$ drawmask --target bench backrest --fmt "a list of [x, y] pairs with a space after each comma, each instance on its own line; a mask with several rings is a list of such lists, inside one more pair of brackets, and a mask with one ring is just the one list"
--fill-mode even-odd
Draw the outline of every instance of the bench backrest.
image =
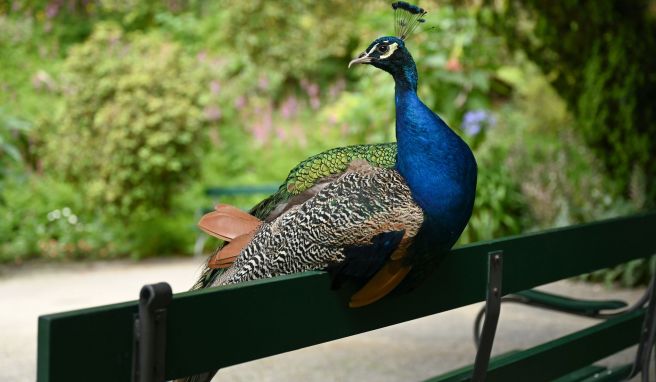
[[[351, 309], [346, 305], [353, 290], [346, 289], [331, 291], [329, 278], [324, 272], [310, 272], [232, 286], [175, 294], [168, 310], [166, 362], [166, 377], [170, 379], [236, 364], [380, 328], [471, 304], [485, 299], [487, 276], [487, 253], [494, 251], [504, 251], [503, 295], [656, 254], [656, 212], [469, 245], [453, 250], [435, 273], [412, 293], [394, 294], [365, 308]], [[134, 316], [137, 312], [137, 302], [123, 303], [43, 316], [39, 317], [38, 352], [38, 381], [128, 381], [131, 377]]]

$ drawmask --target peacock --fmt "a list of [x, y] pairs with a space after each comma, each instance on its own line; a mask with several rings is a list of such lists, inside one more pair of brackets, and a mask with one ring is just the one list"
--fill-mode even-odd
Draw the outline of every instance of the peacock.
[[[216, 210], [202, 217], [199, 225], [204, 231], [229, 242], [211, 257], [195, 288], [233, 284], [251, 280], [311, 270], [329, 270], [336, 286], [349, 279], [362, 280], [363, 286], [350, 298], [349, 307], [360, 307], [375, 302], [397, 287], [410, 274], [419, 275], [439, 262], [455, 243], [465, 227], [472, 213], [476, 188], [477, 166], [471, 149], [444, 121], [421, 101], [417, 94], [418, 73], [415, 63], [405, 44], [407, 37], [423, 20], [426, 10], [404, 2], [396, 2], [391, 5], [395, 11], [396, 36], [377, 37], [348, 67], [365, 63], [390, 73], [395, 83], [396, 143], [351, 146], [333, 149], [309, 158], [294, 168], [278, 191], [257, 205], [248, 213], [227, 205], [217, 205]], [[209, 380], [213, 372], [193, 377], [195, 381]]]

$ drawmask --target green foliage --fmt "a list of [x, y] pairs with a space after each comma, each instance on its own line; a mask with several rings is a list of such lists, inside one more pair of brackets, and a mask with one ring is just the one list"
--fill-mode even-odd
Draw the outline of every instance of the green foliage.
[[6, 181], [2, 190], [3, 201], [0, 205], [0, 262], [12, 262], [19, 263], [30, 258], [41, 257], [54, 260], [105, 259], [128, 255], [134, 258], [139, 258], [156, 255], [177, 254], [190, 250], [193, 240], [193, 231], [188, 217], [193, 215], [193, 210], [182, 208], [176, 213], [153, 212], [146, 218], [132, 220], [118, 224], [116, 219], [105, 213], [102, 208], [90, 208], [79, 195], [79, 188], [49, 176], [31, 176], [21, 178], [12, 177]]
[[[57, 44], [51, 36], [45, 35], [31, 19], [14, 19], [0, 13], [0, 53], [2, 70], [0, 70], [0, 104], [3, 110], [3, 118], [10, 114], [10, 118], [18, 118], [32, 123], [41, 117], [49, 115], [58, 104], [57, 89], [57, 83], [52, 75], [61, 64]], [[44, 45], [39, 45], [36, 41], [42, 41]], [[44, 109], [44, 105], [50, 106]]]
[[358, 33], [348, 33], [355, 27], [354, 19], [347, 15], [357, 15], [363, 8], [363, 2], [344, 0], [335, 0], [321, 1], [303, 0], [288, 2], [274, 2], [263, 0], [247, 0], [238, 2], [221, 2], [212, 11], [216, 12], [218, 17], [211, 19], [206, 28], [206, 34], [211, 29], [209, 44], [219, 50], [239, 52], [241, 56], [265, 72], [271, 70], [299, 79], [311, 72], [328, 80], [338, 72], [343, 72], [342, 68], [353, 48], [351, 40]]
[[6, 183], [2, 191], [4, 203], [0, 203], [0, 261], [10, 261], [19, 262], [36, 255], [52, 258], [67, 259], [82, 257], [107, 257], [113, 253], [112, 236], [107, 236], [108, 230], [90, 214], [82, 215], [86, 209], [73, 187], [48, 177], [30, 177], [24, 179], [10, 178]]
[[[37, 255], [55, 259], [143, 256], [190, 253], [196, 210], [213, 202], [201, 196], [203, 187], [279, 183], [293, 166], [309, 156], [337, 146], [394, 141], [393, 83], [387, 74], [364, 65], [347, 71], [346, 63], [376, 37], [393, 32], [389, 3], [365, 3], [342, 0], [278, 2], [260, 1], [91, 1], [27, 0], [13, 4], [0, 3], [0, 169], [0, 261], [20, 261]], [[632, 98], [632, 89], [645, 89], [646, 74], [638, 71], [642, 48], [625, 55], [619, 40], [632, 41], [631, 26], [623, 22], [619, 32], [605, 33], [598, 20], [614, 21], [614, 15], [591, 12], [592, 2], [573, 14], [569, 9], [575, 2], [547, 5], [527, 0], [499, 2], [507, 8], [467, 6], [427, 0], [420, 5], [430, 10], [426, 23], [406, 42], [419, 65], [421, 98], [473, 147], [480, 169], [475, 212], [460, 242], [481, 240], [548, 227], [571, 224], [630, 212], [648, 202], [652, 170], [644, 155], [654, 142], [647, 139], [654, 123], [640, 127], [636, 115], [643, 110], [649, 91]], [[480, 20], [505, 28], [500, 35], [517, 34], [516, 42], [547, 76], [541, 73], [521, 54], [509, 54], [501, 39], [482, 26]], [[613, 280], [643, 280], [642, 264], [608, 277]], [[247, 209], [263, 196], [221, 199]], [[597, 164], [600, 151], [614, 149], [604, 165]], [[578, 34], [554, 33], [577, 24]], [[630, 203], [613, 190], [628, 188]], [[611, 162], [612, 172], [613, 178], [602, 175]], [[598, 11], [607, 12], [610, 1], [604, 1]], [[571, 130], [576, 123], [582, 136]], [[603, 44], [592, 37], [604, 35]], [[580, 20], [588, 12], [592, 20]], [[580, 47], [586, 39], [595, 43]]]
[[[0, 190], [2, 190], [2, 183], [4, 179], [13, 173], [18, 171], [23, 170], [24, 161], [29, 154], [26, 145], [27, 136], [32, 126], [26, 121], [5, 114], [4, 110], [0, 108]], [[2, 203], [1, 193], [0, 195], [0, 203]]]
[[132, 220], [136, 214], [147, 214], [155, 210], [168, 211], [173, 194], [196, 174], [202, 152], [202, 130], [204, 123], [201, 98], [205, 90], [202, 86], [204, 72], [202, 66], [180, 53], [180, 47], [155, 35], [142, 35], [126, 36], [118, 29], [110, 25], [100, 25], [87, 42], [72, 49], [65, 65], [66, 88], [63, 94], [65, 105], [62, 117], [48, 136], [45, 157], [51, 166], [75, 184], [86, 185], [89, 203], [104, 205], [115, 215]]
[[479, 165], [479, 173], [476, 196], [473, 214], [459, 241], [463, 244], [483, 240], [490, 240], [494, 238], [520, 233], [526, 224], [526, 203], [517, 183], [503, 166], [499, 169]]
[[617, 284], [628, 287], [634, 287], [648, 284], [652, 275], [656, 272], [656, 255], [648, 259], [637, 259], [624, 264], [619, 265], [613, 268], [594, 272], [580, 277], [580, 279], [585, 281], [600, 282], [610, 286]]
[[[553, 184], [551, 189], [543, 187], [547, 192], [536, 192], [527, 187], [522, 192], [529, 197], [531, 208], [543, 225], [562, 225], [582, 220], [590, 220], [627, 213], [656, 205], [656, 163], [652, 158], [656, 148], [656, 117], [652, 105], [656, 92], [656, 57], [653, 53], [656, 47], [656, 21], [651, 0], [628, 2], [609, 0], [590, 2], [565, 1], [561, 2], [545, 2], [530, 0], [513, 0], [491, 5], [490, 1], [478, 16], [491, 29], [504, 36], [510, 47], [521, 50], [547, 74], [551, 82], [576, 118], [575, 124], [591, 153], [561, 142], [577, 142], [579, 137], [567, 132], [561, 132], [562, 141], [557, 145], [543, 145], [526, 149], [537, 153], [542, 152], [544, 160], [531, 166], [547, 176], [544, 180], [534, 179], [532, 183]], [[630, 286], [646, 282], [654, 267], [641, 260], [587, 276], [588, 280], [615, 282]], [[596, 170], [588, 176], [577, 176], [571, 172], [584, 172], [591, 167]], [[587, 168], [571, 164], [579, 162], [588, 163]], [[604, 170], [609, 176], [599, 176], [599, 169]], [[591, 165], [596, 158], [602, 166]], [[540, 198], [549, 203], [538, 203]], [[570, 165], [563, 171], [564, 164]]]
[[656, 163], [651, 157], [656, 150], [656, 115], [652, 106], [656, 93], [656, 78], [652, 75], [656, 70], [656, 21], [653, 10], [653, 2], [646, 0], [628, 2], [616, 0], [579, 2], [575, 1], [548, 2], [532, 0], [510, 0], [487, 8], [481, 14], [481, 19], [494, 30], [503, 34], [511, 47], [521, 49], [549, 75], [555, 88], [564, 99], [577, 118], [577, 124], [584, 138], [614, 180], [616, 189], [626, 196], [632, 196], [632, 179], [636, 177], [647, 179], [644, 190], [647, 194], [645, 201], [651, 205], [656, 205]]

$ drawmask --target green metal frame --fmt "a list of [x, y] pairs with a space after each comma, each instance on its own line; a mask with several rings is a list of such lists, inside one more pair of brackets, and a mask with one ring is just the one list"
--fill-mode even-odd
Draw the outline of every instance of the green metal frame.
[[593, 315], [597, 314], [601, 311], [608, 310], [615, 310], [627, 307], [626, 302], [619, 300], [590, 300], [574, 299], [558, 295], [535, 290], [527, 290], [516, 293], [514, 295], [522, 297], [533, 303], [534, 305], [547, 307], [565, 312], [583, 315]]
[[[348, 336], [441, 312], [484, 300], [487, 280], [487, 253], [498, 250], [504, 253], [503, 291], [508, 294], [639, 258], [644, 258], [656, 253], [656, 212], [469, 245], [453, 250], [433, 275], [412, 293], [394, 294], [365, 308], [349, 309], [346, 305], [353, 290], [331, 291], [329, 276], [322, 272], [311, 272], [230, 286], [176, 294], [168, 309], [167, 325], [166, 378], [170, 379], [228, 366]], [[128, 381], [131, 373], [133, 320], [138, 307], [136, 302], [123, 303], [39, 317], [37, 377], [39, 381], [88, 381], [91, 375], [95, 381]], [[607, 343], [616, 343], [619, 349], [636, 342], [639, 335], [642, 311], [598, 324], [611, 336], [592, 343], [594, 348], [607, 347]], [[563, 345], [545, 354], [560, 362], [563, 354], [590, 363], [591, 358], [581, 352], [572, 353]], [[509, 367], [491, 361], [488, 381], [500, 380]], [[522, 362], [530, 373], [539, 369], [541, 364], [532, 357]], [[576, 339], [571, 346], [579, 346], [582, 340]]]
[[[614, 318], [591, 327], [523, 351], [497, 357], [491, 360], [486, 378], [487, 382], [523, 381], [540, 382], [552, 381], [572, 371], [579, 370], [598, 360], [606, 357], [637, 343], [639, 339], [645, 312], [643, 309]], [[455, 382], [468, 381], [473, 367], [469, 366], [435, 378], [430, 379], [425, 382]]]

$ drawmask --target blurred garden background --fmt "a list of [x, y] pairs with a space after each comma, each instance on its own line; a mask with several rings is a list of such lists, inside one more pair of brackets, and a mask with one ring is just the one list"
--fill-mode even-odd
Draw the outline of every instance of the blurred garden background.
[[[198, 210], [213, 203], [202, 193], [205, 188], [281, 183], [294, 165], [311, 155], [336, 146], [394, 141], [393, 83], [386, 73], [368, 67], [346, 68], [348, 62], [377, 37], [394, 33], [390, 1], [310, 0], [285, 1], [119, 0], [7, 0], [0, 2], [0, 262], [18, 264], [38, 258], [60, 261], [192, 254]], [[419, 96], [473, 147], [480, 168], [475, 212], [460, 242], [464, 243], [623, 215], [653, 208], [656, 203], [656, 29], [656, 0], [558, 1], [521, 0], [421, 1], [419, 5], [429, 10], [427, 21], [407, 42], [420, 70]], [[591, 276], [599, 280], [632, 285], [645, 281], [652, 265], [642, 260]], [[264, 195], [221, 199], [248, 208]]]

